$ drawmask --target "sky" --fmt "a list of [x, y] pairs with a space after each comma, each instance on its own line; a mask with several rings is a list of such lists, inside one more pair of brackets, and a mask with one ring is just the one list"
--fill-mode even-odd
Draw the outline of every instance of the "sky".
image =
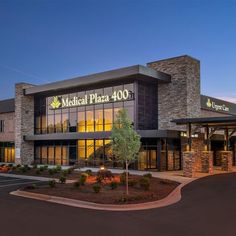
[[236, 102], [236, 80], [235, 76], [236, 62], [236, 1], [232, 0], [84, 0], [0, 0], [0, 99], [6, 99], [14, 96], [14, 83], [25, 82], [35, 84], [42, 84], [74, 77], [132, 65], [140, 64], [144, 65], [148, 62], [186, 54], [201, 60], [201, 94], [217, 97]]

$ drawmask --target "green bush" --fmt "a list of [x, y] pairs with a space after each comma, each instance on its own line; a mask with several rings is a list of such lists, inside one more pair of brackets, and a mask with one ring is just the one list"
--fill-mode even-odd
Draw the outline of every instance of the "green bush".
[[128, 184], [130, 187], [134, 187], [135, 186], [138, 184], [138, 181], [134, 179], [130, 179], [128, 182]]
[[48, 168], [48, 166], [46, 165], [42, 167], [44, 168], [43, 169], [46, 171]]
[[85, 171], [86, 175], [87, 173], [89, 177], [90, 176], [92, 175], [92, 170], [89, 169]]
[[37, 164], [33, 164], [33, 169], [37, 169], [38, 165], [37, 167]]
[[[22, 166], [19, 164], [15, 167], [20, 168]], [[3, 166], [4, 166], [4, 164], [0, 165]]]
[[81, 185], [84, 185], [86, 181], [88, 176], [87, 175], [86, 173], [82, 173], [80, 176], [79, 181]]
[[146, 177], [150, 179], [152, 178], [152, 174], [150, 173], [146, 173], [148, 174], [144, 174], [143, 177]]
[[38, 169], [37, 168], [35, 173], [38, 175], [42, 174], [40, 173], [42, 172]]
[[104, 169], [106, 170], [99, 170], [97, 173], [97, 179], [103, 180], [108, 179], [110, 179], [110, 181], [113, 177], [113, 175], [111, 171]]
[[8, 163], [8, 167], [12, 168], [13, 166], [14, 165], [10, 163], [9, 165]]
[[95, 193], [99, 193], [101, 189], [101, 188], [100, 184], [97, 183], [93, 185], [93, 190]]
[[80, 186], [81, 185], [79, 181], [77, 181], [73, 183], [73, 185], [75, 188], [79, 188]]
[[149, 190], [150, 186], [150, 179], [146, 177], [142, 177], [139, 181], [140, 187], [146, 191]]
[[66, 177], [64, 176], [60, 176], [59, 181], [62, 185], [63, 184], [66, 182]]
[[111, 189], [113, 190], [117, 188], [118, 187], [118, 183], [116, 181], [112, 181], [110, 184]]
[[57, 172], [60, 172], [62, 169], [62, 167], [58, 165], [55, 167], [55, 168]]
[[42, 173], [45, 169], [44, 168], [44, 167], [45, 166], [40, 166], [39, 169]]
[[32, 169], [27, 165], [24, 165], [24, 167], [27, 171]]
[[54, 180], [50, 180], [48, 183], [48, 185], [52, 188], [54, 188], [56, 185], [56, 181]]
[[26, 166], [21, 166], [19, 169], [21, 173], [26, 173], [28, 169], [29, 168], [24, 167]]
[[36, 184], [31, 184], [33, 185], [26, 186], [25, 189], [30, 190], [36, 189], [37, 188]]
[[48, 169], [48, 171], [49, 175], [53, 175], [55, 173], [54, 169], [50, 169], [52, 168]]

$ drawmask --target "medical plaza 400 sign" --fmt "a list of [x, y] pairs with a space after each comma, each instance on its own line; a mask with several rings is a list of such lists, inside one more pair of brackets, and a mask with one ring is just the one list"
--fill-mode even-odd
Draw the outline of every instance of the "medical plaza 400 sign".
[[111, 94], [113, 95], [100, 95], [96, 93], [86, 94], [82, 97], [75, 96], [71, 98], [62, 96], [54, 96], [52, 101], [50, 105], [52, 109], [67, 108], [81, 106], [87, 105], [98, 104], [113, 102], [117, 102], [129, 100], [133, 100], [134, 98], [134, 93], [126, 89], [122, 90], [115, 91]]

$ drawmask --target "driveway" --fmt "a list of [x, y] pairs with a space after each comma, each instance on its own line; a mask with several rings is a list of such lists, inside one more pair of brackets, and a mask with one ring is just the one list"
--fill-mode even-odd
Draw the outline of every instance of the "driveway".
[[[177, 204], [167, 207], [156, 209], [143, 211], [123, 212], [111, 212], [81, 209], [23, 198], [9, 195], [8, 192], [17, 189], [17, 185], [6, 186], [0, 185], [0, 225], [1, 235], [6, 236], [14, 236], [18, 235], [27, 236], [44, 236], [53, 235], [58, 236], [77, 235], [94, 236], [98, 235], [125, 236], [131, 235], [137, 236], [141, 235], [150, 236], [154, 235], [157, 236], [202, 236], [235, 235], [236, 215], [236, 173], [232, 173], [206, 177], [195, 181], [184, 187], [182, 200]], [[25, 183], [19, 183], [20, 186]]]

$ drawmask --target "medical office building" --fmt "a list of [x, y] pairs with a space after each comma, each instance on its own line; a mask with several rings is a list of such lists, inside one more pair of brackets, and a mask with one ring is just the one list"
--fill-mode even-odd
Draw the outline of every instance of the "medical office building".
[[[0, 102], [0, 119], [5, 129], [0, 135], [0, 157], [2, 162], [12, 162], [24, 164], [71, 165], [77, 164], [81, 166], [98, 166], [103, 165], [114, 168], [121, 168], [122, 164], [118, 162], [112, 152], [110, 139], [112, 126], [120, 109], [126, 109], [129, 117], [133, 123], [135, 129], [140, 134], [142, 145], [137, 161], [130, 166], [134, 169], [144, 170], [151, 169], [160, 171], [171, 170], [179, 170], [183, 168], [183, 154], [188, 149], [189, 141], [185, 138], [188, 134], [186, 127], [187, 122], [173, 121], [178, 119], [212, 117], [233, 117], [236, 113], [236, 104], [231, 103], [210, 97], [201, 95], [200, 90], [200, 61], [188, 56], [182, 56], [173, 58], [161, 60], [149, 63], [145, 66], [137, 65], [75, 78], [43, 85], [35, 85], [20, 83], [15, 85], [15, 98]], [[214, 165], [217, 165], [217, 152], [224, 147], [224, 135], [220, 131], [211, 136], [211, 148], [213, 152]], [[202, 135], [202, 127], [198, 127], [191, 133], [193, 148], [195, 144], [205, 145]], [[228, 147], [233, 153], [232, 160], [235, 164], [234, 143], [232, 138]], [[8, 133], [7, 126], [11, 127]]]

